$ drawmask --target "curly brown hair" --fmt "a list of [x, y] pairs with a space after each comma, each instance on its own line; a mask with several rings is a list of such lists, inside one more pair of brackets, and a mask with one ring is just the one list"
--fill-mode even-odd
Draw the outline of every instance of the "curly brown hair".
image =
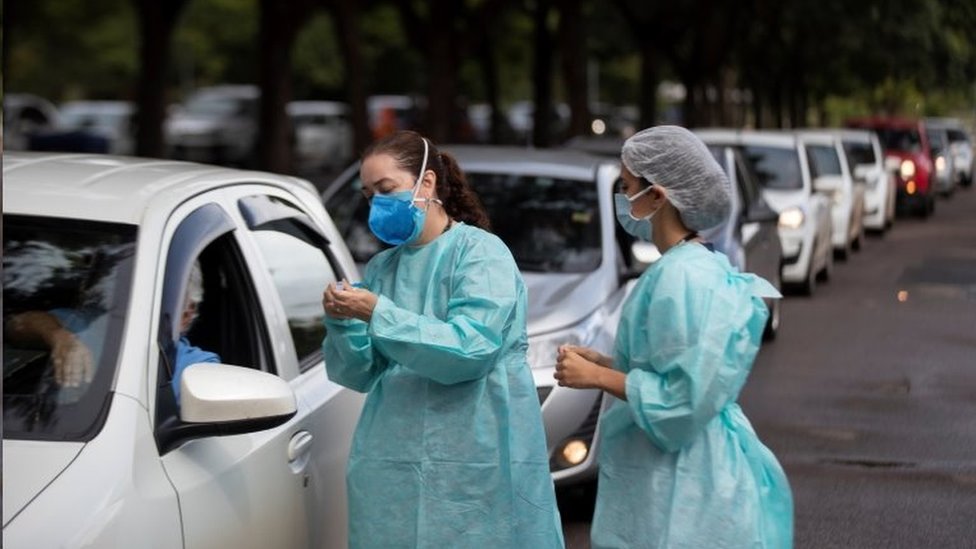
[[[447, 214], [453, 219], [490, 231], [490, 220], [477, 194], [467, 181], [466, 177], [453, 156], [440, 150], [427, 138], [429, 150], [428, 154], [427, 169], [434, 171], [436, 178], [436, 192]], [[400, 169], [416, 174], [421, 170], [424, 158], [424, 137], [415, 131], [403, 130], [395, 133], [371, 144], [363, 153], [362, 160], [377, 154], [389, 154]]]

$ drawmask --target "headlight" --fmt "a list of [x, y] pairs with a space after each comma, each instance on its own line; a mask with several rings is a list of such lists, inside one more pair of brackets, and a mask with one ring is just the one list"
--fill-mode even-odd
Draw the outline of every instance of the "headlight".
[[945, 157], [941, 156], [940, 156], [935, 159], [935, 164], [936, 170], [940, 172], [945, 170], [946, 166], [946, 162]]
[[916, 172], [916, 168], [915, 163], [911, 160], [905, 160], [901, 162], [900, 169], [900, 173], [902, 178], [907, 180], [913, 177]]
[[793, 229], [801, 227], [804, 221], [804, 212], [798, 207], [793, 207], [786, 209], [780, 213], [778, 222], [779, 227]]
[[591, 129], [594, 135], [603, 135], [606, 130], [606, 125], [604, 121], [600, 119], [594, 119], [591, 124]]

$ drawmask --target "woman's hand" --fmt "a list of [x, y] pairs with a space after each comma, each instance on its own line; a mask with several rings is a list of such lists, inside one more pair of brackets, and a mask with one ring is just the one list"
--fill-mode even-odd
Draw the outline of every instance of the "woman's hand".
[[559, 346], [557, 360], [561, 359], [566, 352], [573, 352], [590, 362], [606, 368], [612, 368], [612, 358], [597, 351], [590, 348], [573, 345], [566, 344]]
[[342, 290], [330, 283], [323, 295], [323, 307], [327, 315], [332, 318], [345, 320], [353, 318], [369, 322], [378, 300], [376, 295], [367, 290], [354, 287], [348, 281], [342, 280]]
[[602, 388], [599, 383], [601, 371], [605, 368], [593, 361], [589, 360], [576, 351], [562, 348], [561, 346], [554, 376], [560, 386], [582, 389], [595, 388]]

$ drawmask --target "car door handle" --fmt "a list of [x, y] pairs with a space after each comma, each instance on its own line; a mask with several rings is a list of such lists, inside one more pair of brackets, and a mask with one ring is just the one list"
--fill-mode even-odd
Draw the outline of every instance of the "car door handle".
[[307, 431], [302, 431], [297, 433], [290, 439], [288, 447], [288, 458], [289, 462], [295, 462], [307, 455], [311, 448], [313, 439], [312, 434]]

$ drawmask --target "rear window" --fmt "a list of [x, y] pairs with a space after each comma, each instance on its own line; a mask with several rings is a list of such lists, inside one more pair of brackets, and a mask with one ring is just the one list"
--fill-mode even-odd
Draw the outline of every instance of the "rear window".
[[108, 409], [128, 303], [136, 234], [135, 226], [63, 219], [5, 215], [3, 219], [4, 256], [3, 261], [3, 416], [4, 438], [79, 441], [90, 440], [100, 429]]
[[808, 145], [806, 148], [808, 161], [812, 179], [822, 176], [835, 176], [842, 175], [840, 160], [835, 147], [823, 145]]
[[760, 185], [765, 189], [776, 190], [794, 190], [803, 188], [802, 177], [798, 155], [795, 149], [778, 147], [762, 146], [747, 146], [742, 147], [743, 153], [752, 167]]
[[907, 152], [921, 152], [921, 142], [919, 134], [916, 129], [886, 128], [876, 128], [877, 132], [883, 148], [887, 150], [891, 150]]

